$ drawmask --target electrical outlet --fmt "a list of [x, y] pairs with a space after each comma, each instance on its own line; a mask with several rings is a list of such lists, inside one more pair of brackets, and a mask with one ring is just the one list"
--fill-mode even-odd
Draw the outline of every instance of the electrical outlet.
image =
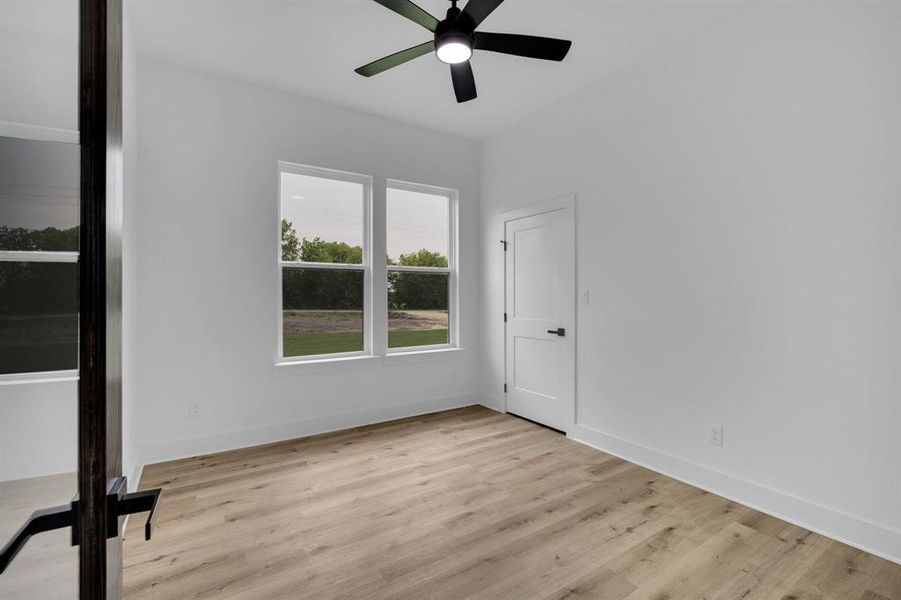
[[587, 288], [580, 293], [579, 300], [579, 304], [582, 306], [589, 306], [590, 302], [590, 290]]
[[712, 424], [708, 424], [708, 442], [712, 445], [720, 447], [724, 446], [723, 445], [723, 429], [722, 425]]
[[457, 374], [456, 371], [451, 371], [450, 374], [450, 381], [454, 382], [457, 378]]
[[189, 417], [199, 417], [201, 413], [199, 403], [195, 402], [191, 402], [189, 405]]

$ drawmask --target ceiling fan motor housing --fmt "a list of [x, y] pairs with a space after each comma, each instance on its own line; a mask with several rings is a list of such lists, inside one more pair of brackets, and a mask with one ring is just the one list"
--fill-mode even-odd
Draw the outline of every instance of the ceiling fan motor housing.
[[462, 11], [456, 7], [448, 9], [446, 19], [438, 23], [435, 32], [435, 46], [440, 47], [445, 44], [454, 42], [463, 44], [472, 49], [474, 45], [474, 27], [467, 27], [468, 23], [465, 21], [472, 21], [465, 16], [460, 17]]

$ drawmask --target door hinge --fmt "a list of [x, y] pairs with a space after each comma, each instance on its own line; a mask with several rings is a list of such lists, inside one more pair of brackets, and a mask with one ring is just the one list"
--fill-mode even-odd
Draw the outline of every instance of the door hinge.
[[500, 244], [502, 244], [504, 252], [505, 251], [507, 251], [507, 241], [505, 240], [500, 240]]
[[508, 318], [507, 319], [507, 314], [505, 311], [504, 316], [504, 322], [507, 322]]
[[507, 385], [508, 384], [504, 383], [504, 392], [506, 395], [507, 391]]

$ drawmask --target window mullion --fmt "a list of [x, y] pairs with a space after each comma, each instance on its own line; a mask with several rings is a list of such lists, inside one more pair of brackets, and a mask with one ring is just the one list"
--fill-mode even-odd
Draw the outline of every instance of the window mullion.
[[372, 353], [380, 356], [386, 353], [388, 345], [388, 326], [387, 267], [385, 258], [387, 254], [386, 225], [386, 203], [387, 185], [384, 179], [379, 178], [373, 188], [371, 217], [372, 233], [372, 261], [371, 265], [372, 273], [372, 290], [371, 314], [367, 315], [371, 320], [372, 326]]
[[280, 263], [283, 268], [290, 268], [314, 270], [334, 270], [357, 271], [365, 271], [367, 267], [363, 264], [328, 263], [320, 263], [296, 261], [284, 261]]
[[387, 270], [391, 272], [417, 273], [426, 274], [451, 274], [454, 269], [442, 267], [421, 267], [399, 266], [387, 266]]

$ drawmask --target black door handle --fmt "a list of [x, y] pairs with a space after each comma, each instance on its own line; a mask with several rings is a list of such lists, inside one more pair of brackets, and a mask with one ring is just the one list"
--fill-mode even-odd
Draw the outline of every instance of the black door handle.
[[561, 337], [565, 336], [565, 329], [563, 328], [559, 328], [555, 330], [547, 330], [547, 333], [556, 335]]
[[[80, 545], [80, 538], [75, 517], [80, 509], [78, 497], [71, 504], [35, 511], [7, 544], [0, 551], [0, 574], [4, 571], [26, 543], [33, 535], [72, 526], [72, 546]], [[107, 497], [107, 537], [111, 538], [119, 535], [119, 517], [140, 512], [149, 512], [145, 528], [145, 539], [150, 541], [155, 514], [162, 493], [161, 488], [126, 494], [126, 477], [118, 477], [112, 481]]]
[[127, 494], [120, 504], [120, 514], [132, 514], [142, 512], [149, 512], [144, 529], [145, 540], [150, 541], [152, 534], [152, 530], [156, 512], [162, 492], [161, 488], [152, 490], [144, 491]]
[[3, 573], [28, 540], [36, 534], [69, 527], [73, 524], [73, 509], [71, 504], [35, 511], [7, 544], [0, 550], [0, 573]]
[[132, 493], [126, 493], [127, 487], [127, 481], [125, 477], [119, 477], [114, 482], [108, 495], [109, 508], [108, 537], [113, 537], [119, 534], [118, 517], [143, 512], [149, 512], [148, 517], [145, 523], [145, 540], [150, 540], [152, 535], [152, 528], [162, 491], [160, 488]]

